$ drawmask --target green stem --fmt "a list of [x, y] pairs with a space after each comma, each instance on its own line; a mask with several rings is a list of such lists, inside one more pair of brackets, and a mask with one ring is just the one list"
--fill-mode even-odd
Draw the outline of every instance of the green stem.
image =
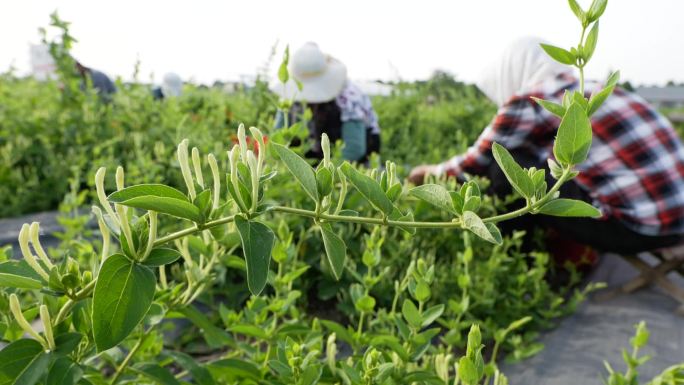
[[386, 220], [381, 218], [346, 216], [327, 214], [318, 214], [314, 211], [280, 206], [275, 206], [270, 209], [276, 212], [282, 212], [307, 217], [337, 222], [356, 223], [363, 224], [386, 225], [396, 227], [432, 228], [462, 228], [462, 225], [460, 221], [441, 222], [424, 222], [402, 221]]
[[193, 234], [197, 232], [224, 224], [232, 222], [234, 219], [234, 215], [230, 215], [232, 216], [223, 217], [206, 223], [201, 226], [193, 225], [192, 227], [181, 230], [163, 237], [157, 239], [154, 243], [154, 247], [160, 246], [171, 241]]
[[54, 321], [54, 325], [57, 325], [65, 319], [68, 313], [73, 307], [77, 302], [87, 297], [94, 290], [97, 280], [98, 279], [94, 279], [78, 292], [63, 305]]
[[539, 200], [533, 203], [528, 203], [526, 206], [514, 211], [508, 213], [481, 219], [485, 223], [496, 223], [518, 217], [528, 213], [542, 206], [547, 203], [566, 181], [572, 169], [568, 167], [564, 169], [562, 174], [560, 177], [548, 192]]
[[128, 353], [121, 364], [117, 369], [111, 382], [112, 385], [116, 384], [116, 383], [130, 362], [133, 357], [142, 346], [145, 339], [150, 332], [153, 328], [151, 327], [144, 332], [133, 347]]
[[365, 312], [361, 312], [359, 320], [359, 322], [357, 330], [357, 340], [362, 335], [363, 325], [364, 320]]
[[[583, 98], [584, 96], [584, 71], [583, 69], [586, 63], [581, 57], [577, 66], [579, 70], [579, 78], [580, 76], [579, 82], [580, 92]], [[585, 35], [587, 27], [588, 26], [583, 26], [581, 35], [579, 45], [582, 46], [584, 45]]]

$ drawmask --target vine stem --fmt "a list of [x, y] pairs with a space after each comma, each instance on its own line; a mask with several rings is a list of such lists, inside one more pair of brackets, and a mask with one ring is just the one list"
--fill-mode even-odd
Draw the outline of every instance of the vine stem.
[[56, 326], [66, 318], [67, 314], [79, 300], [86, 298], [93, 291], [95, 287], [97, 282], [97, 278], [95, 278], [90, 282], [72, 298], [71, 298], [63, 305], [54, 321], [54, 325]]
[[117, 369], [112, 379], [111, 384], [114, 385], [118, 380], [123, 373], [125, 369], [128, 365], [130, 361], [140, 348], [141, 348], [144, 341], [150, 332], [152, 331], [153, 327], [151, 327], [144, 332], [136, 343], [124, 359], [121, 364]]
[[531, 211], [540, 207], [547, 203], [566, 181], [571, 171], [571, 167], [563, 168], [563, 173], [552, 187], [546, 194], [546, 195], [539, 200], [531, 204], [529, 202], [526, 206], [511, 212], [482, 219], [483, 223], [495, 223], [515, 218], [528, 213]]
[[[320, 213], [310, 210], [281, 206], [272, 206], [269, 211], [287, 213], [320, 220], [351, 223], [381, 225], [396, 227], [431, 228], [463, 228], [463, 224], [460, 220], [456, 220], [447, 222], [426, 222], [404, 221], [388, 220], [381, 218], [348, 216]], [[565, 168], [561, 176], [543, 198], [533, 203], [514, 211], [504, 214], [481, 219], [486, 223], [495, 223], [521, 216], [531, 211], [540, 207], [552, 198], [566, 180], [571, 171], [571, 168]], [[200, 226], [196, 225], [176, 232], [157, 239], [154, 243], [155, 247], [200, 231], [214, 227], [234, 221], [235, 215], [231, 215], [208, 222]]]

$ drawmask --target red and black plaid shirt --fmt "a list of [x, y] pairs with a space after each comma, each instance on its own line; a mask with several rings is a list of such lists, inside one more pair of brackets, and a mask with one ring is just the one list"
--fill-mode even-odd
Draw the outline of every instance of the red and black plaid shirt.
[[[669, 122], [637, 95], [617, 89], [592, 117], [593, 141], [587, 160], [576, 168], [581, 172], [575, 180], [595, 200], [594, 204], [601, 209], [605, 217], [615, 217], [637, 232], [646, 235], [684, 234], [684, 147]], [[491, 145], [496, 142], [513, 151], [530, 154], [543, 165], [552, 154], [552, 147], [560, 119], [543, 109], [532, 100], [531, 96], [550, 100], [560, 103], [565, 90], [572, 90], [578, 87], [577, 79], [567, 75], [563, 75], [544, 83], [528, 94], [515, 96], [499, 110], [491, 124], [485, 129], [476, 142], [464, 154], [457, 156], [442, 164], [442, 169], [450, 175], [471, 174], [482, 174], [493, 161]], [[586, 92], [598, 91], [601, 85], [589, 84]]]

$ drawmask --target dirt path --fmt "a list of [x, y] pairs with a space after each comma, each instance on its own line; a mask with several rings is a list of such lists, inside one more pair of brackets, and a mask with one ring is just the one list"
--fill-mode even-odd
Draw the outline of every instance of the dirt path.
[[[652, 357], [639, 373], [642, 385], [668, 366], [684, 361], [684, 317], [676, 313], [679, 304], [654, 288], [648, 288], [632, 294], [620, 296], [611, 300], [602, 302], [592, 298], [578, 308], [577, 312], [560, 323], [559, 327], [545, 334], [541, 340], [546, 349], [538, 355], [521, 363], [503, 366], [503, 370], [508, 375], [511, 385], [583, 385], [602, 384], [601, 377], [605, 375], [603, 360], [607, 361], [617, 370], [624, 370], [621, 352], [623, 348], [628, 348], [628, 342], [634, 331], [633, 325], [642, 320], [646, 321], [651, 334], [649, 345], [644, 351]], [[590, 278], [594, 281], [615, 284], [626, 281], [637, 273], [634, 269], [614, 255], [606, 255], [601, 264]], [[679, 284], [684, 285], [684, 279], [678, 278]]]

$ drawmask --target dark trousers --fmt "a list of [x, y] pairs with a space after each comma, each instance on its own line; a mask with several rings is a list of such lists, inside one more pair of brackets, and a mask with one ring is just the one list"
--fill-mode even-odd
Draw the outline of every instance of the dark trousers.
[[[672, 246], [679, 243], [683, 240], [681, 235], [656, 236], [649, 236], [638, 233], [625, 226], [620, 220], [613, 218], [603, 219], [581, 218], [557, 217], [539, 214], [535, 215], [527, 215], [501, 223], [500, 227], [504, 233], [509, 233], [514, 230], [524, 230], [531, 235], [536, 227], [557, 233], [560, 237], [586, 245], [603, 252], [612, 252], [622, 254], [632, 254]], [[499, 196], [504, 196], [511, 193], [512, 189], [505, 176], [495, 162], [489, 168], [487, 177], [491, 180], [490, 191]], [[562, 186], [559, 197], [582, 200], [591, 204], [591, 198], [575, 181], [571, 180]], [[546, 168], [546, 165], [533, 164], [529, 157], [519, 154], [513, 154], [514, 158], [524, 167]], [[547, 168], [546, 173], [548, 186], [552, 186], [555, 182]]]

